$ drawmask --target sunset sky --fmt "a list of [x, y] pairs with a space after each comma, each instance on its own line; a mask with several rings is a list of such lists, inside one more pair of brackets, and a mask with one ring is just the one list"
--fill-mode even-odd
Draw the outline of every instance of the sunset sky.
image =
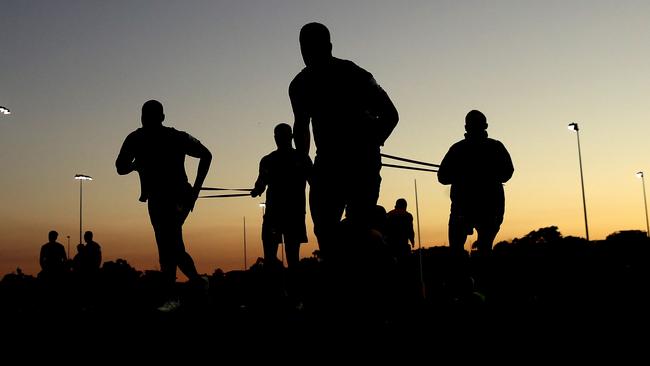
[[[400, 114], [400, 121], [382, 152], [438, 164], [451, 145], [463, 137], [463, 118], [470, 109], [480, 109], [488, 118], [490, 136], [503, 142], [513, 158], [516, 173], [506, 185], [506, 217], [496, 241], [509, 240], [544, 226], [556, 225], [564, 235], [585, 236], [576, 136], [566, 128], [569, 122], [579, 122], [590, 237], [598, 240], [617, 230], [646, 230], [642, 185], [633, 173], [650, 169], [650, 1], [552, 1], [317, 0], [147, 1], [72, 1], [0, 0], [0, 106], [8, 107], [14, 114], [0, 117], [0, 275], [20, 267], [28, 274], [38, 273], [38, 253], [50, 230], [57, 230], [64, 245], [69, 234], [72, 254], [79, 239], [79, 182], [72, 178], [78, 173], [92, 176], [96, 180], [84, 183], [84, 230], [92, 230], [103, 249], [104, 260], [126, 259], [138, 269], [157, 269], [157, 251], [145, 204], [138, 202], [138, 175], [118, 176], [113, 163], [126, 135], [140, 126], [140, 108], [147, 99], [158, 99], [165, 105], [166, 125], [191, 133], [213, 152], [213, 162], [205, 186], [253, 187], [260, 158], [275, 148], [271, 131], [278, 122], [294, 122], [288, 95], [288, 83], [304, 67], [297, 39], [303, 24], [319, 20], [331, 29], [334, 56], [351, 60], [371, 72], [389, 94]], [[253, 198], [201, 199], [184, 227], [186, 245], [201, 272], [243, 268], [243, 217], [247, 222], [248, 265], [262, 254], [260, 235], [262, 198]], [[414, 182], [417, 178], [422, 246], [446, 245], [450, 187], [439, 185], [435, 174], [384, 168], [380, 203], [390, 210], [397, 198], [404, 197], [415, 216]], [[300, 252], [308, 257], [317, 247], [307, 215], [309, 242]], [[197, 161], [188, 157], [186, 170], [193, 180]]]

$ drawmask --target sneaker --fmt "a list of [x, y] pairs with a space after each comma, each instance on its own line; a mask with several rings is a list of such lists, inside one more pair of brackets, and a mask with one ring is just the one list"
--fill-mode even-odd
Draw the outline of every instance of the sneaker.
[[157, 308], [158, 311], [163, 312], [171, 312], [177, 310], [181, 305], [179, 300], [169, 300], [166, 302], [161, 306]]

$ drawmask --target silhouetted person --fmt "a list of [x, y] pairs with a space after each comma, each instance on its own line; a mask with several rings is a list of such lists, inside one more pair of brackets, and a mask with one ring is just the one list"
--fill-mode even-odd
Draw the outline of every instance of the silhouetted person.
[[387, 214], [386, 235], [386, 240], [392, 254], [396, 258], [401, 259], [405, 257], [410, 253], [411, 249], [414, 245], [414, 240], [413, 217], [407, 210], [407, 201], [401, 198], [396, 201], [394, 209]]
[[[212, 157], [210, 151], [195, 138], [185, 132], [161, 125], [165, 117], [162, 104], [155, 100], [150, 100], [143, 104], [141, 117], [142, 127], [127, 135], [116, 161], [117, 173], [123, 175], [136, 170], [139, 174], [142, 188], [141, 199], [148, 201], [148, 209], [158, 248], [161, 271], [170, 289], [175, 282], [177, 266], [193, 283], [203, 286], [208, 283], [198, 275], [193, 259], [185, 250], [182, 234], [182, 226], [189, 213], [193, 208], [209, 169]], [[189, 184], [184, 165], [186, 155], [200, 159], [193, 187]], [[159, 309], [168, 311], [178, 305], [177, 301], [170, 301]]]
[[84, 239], [87, 244], [79, 244], [77, 247], [77, 255], [75, 255], [73, 262], [76, 271], [86, 274], [95, 273], [99, 270], [102, 262], [101, 246], [97, 242], [93, 241], [93, 233], [87, 230], [84, 234]]
[[277, 149], [261, 159], [259, 166], [259, 175], [255, 183], [255, 187], [251, 193], [252, 198], [259, 196], [266, 190], [266, 204], [262, 229], [262, 236], [264, 251], [264, 263], [268, 265], [278, 262], [277, 253], [279, 243], [284, 241], [289, 269], [299, 264], [299, 254], [300, 244], [307, 242], [305, 219], [306, 211], [305, 188], [312, 163], [308, 156], [297, 152], [292, 146], [292, 134], [291, 127], [284, 122], [275, 126], [274, 135]]
[[505, 204], [503, 184], [511, 178], [514, 170], [510, 156], [504, 145], [499, 141], [489, 138], [486, 130], [488, 126], [485, 115], [479, 111], [473, 110], [466, 115], [465, 122], [466, 138], [452, 145], [439, 167], [438, 176], [439, 182], [446, 185], [451, 183], [451, 212], [449, 222], [449, 238], [450, 248], [454, 251], [462, 251], [467, 237], [476, 228], [478, 235], [477, 241], [474, 245], [480, 254], [487, 254], [491, 252], [493, 242], [503, 220]]
[[40, 265], [42, 270], [38, 277], [53, 279], [57, 279], [63, 276], [67, 271], [67, 257], [65, 247], [60, 243], [56, 241], [59, 233], [53, 230], [48, 233], [48, 242], [42, 245], [40, 252]]
[[380, 149], [398, 122], [398, 113], [388, 95], [377, 83], [371, 74], [352, 62], [333, 57], [329, 31], [322, 23], [310, 23], [303, 26], [300, 32], [300, 46], [303, 59], [306, 66], [291, 82], [289, 90], [294, 116], [294, 139], [297, 152], [307, 155], [310, 148], [310, 122], [313, 129], [316, 152], [312, 177], [310, 183], [310, 206], [315, 231], [323, 259], [339, 258], [344, 254], [337, 237], [344, 209], [351, 226], [357, 231], [371, 228], [372, 219], [379, 193], [381, 160]]

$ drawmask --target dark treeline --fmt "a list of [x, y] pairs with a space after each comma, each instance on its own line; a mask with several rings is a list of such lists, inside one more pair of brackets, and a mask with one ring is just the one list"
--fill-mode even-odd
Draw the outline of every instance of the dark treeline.
[[[650, 304], [645, 295], [650, 279], [650, 267], [646, 265], [650, 252], [650, 240], [641, 231], [621, 231], [608, 236], [606, 240], [589, 242], [577, 237], [563, 237], [556, 227], [546, 227], [509, 242], [496, 243], [491, 257], [483, 257], [465, 252], [463, 256], [454, 256], [447, 246], [437, 246], [413, 251], [401, 264], [397, 264], [376, 248], [362, 248], [339, 278], [323, 280], [327, 270], [319, 260], [317, 250], [312, 257], [301, 259], [298, 276], [302, 302], [297, 304], [287, 295], [284, 282], [270, 282], [261, 258], [247, 270], [224, 272], [218, 268], [209, 276], [210, 286], [207, 294], [184, 283], [177, 283], [177, 292], [188, 306], [176, 316], [197, 312], [210, 313], [227, 319], [234, 314], [263, 317], [270, 312], [283, 318], [297, 315], [304, 319], [339, 319], [408, 325], [416, 317], [435, 318], [438, 313], [454, 314], [470, 310], [470, 317], [486, 311], [491, 314], [535, 313], [548, 315], [602, 311], [611, 315], [621, 311], [627, 314], [639, 313]], [[82, 314], [111, 315], [131, 315], [152, 313], [161, 296], [162, 276], [158, 271], [139, 271], [121, 259], [104, 263], [98, 273], [83, 277], [73, 272], [55, 281], [33, 277], [19, 271], [5, 275], [0, 283], [0, 311], [6, 317], [22, 314], [45, 316], [52, 314], [73, 318]]]

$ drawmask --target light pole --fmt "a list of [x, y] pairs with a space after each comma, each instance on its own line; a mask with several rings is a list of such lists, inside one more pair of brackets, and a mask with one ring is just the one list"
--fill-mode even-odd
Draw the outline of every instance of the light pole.
[[579, 134], [579, 130], [578, 123], [573, 122], [568, 125], [568, 129], [576, 132], [578, 149], [579, 160], [580, 174], [581, 181], [582, 195], [584, 214], [585, 227], [586, 233], [586, 238], [589, 242], [589, 236], [587, 216], [586, 200], [585, 195], [584, 183], [582, 163], [581, 156], [581, 152]]
[[640, 178], [642, 183], [643, 190], [644, 204], [645, 211], [646, 225], [646, 235], [650, 237], [650, 227], [648, 217], [647, 201], [646, 196], [645, 184], [644, 177], [644, 172], [640, 171], [636, 173], [636, 176]]
[[92, 181], [94, 179], [93, 178], [87, 175], [80, 174], [76, 174], [74, 178], [74, 179], [79, 180], [80, 184], [80, 214], [79, 235], [79, 243], [82, 244], [82, 211], [83, 183], [84, 180]]
[[7, 108], [2, 106], [0, 106], [0, 114], [5, 115], [11, 115], [11, 111]]

